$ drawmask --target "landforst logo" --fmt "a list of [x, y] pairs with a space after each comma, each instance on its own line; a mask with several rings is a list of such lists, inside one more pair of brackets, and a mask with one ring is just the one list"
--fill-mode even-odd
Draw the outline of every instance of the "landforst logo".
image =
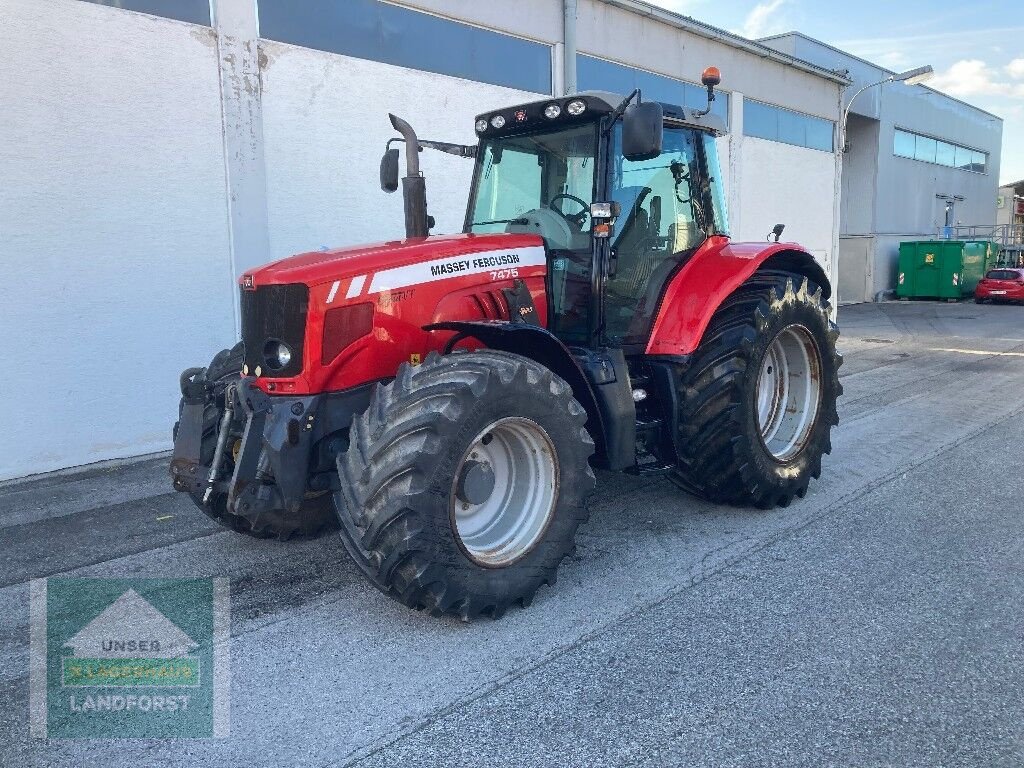
[[44, 738], [194, 738], [227, 737], [229, 728], [230, 623], [227, 579], [87, 579], [55, 578], [33, 581], [31, 591], [30, 729], [33, 736]]

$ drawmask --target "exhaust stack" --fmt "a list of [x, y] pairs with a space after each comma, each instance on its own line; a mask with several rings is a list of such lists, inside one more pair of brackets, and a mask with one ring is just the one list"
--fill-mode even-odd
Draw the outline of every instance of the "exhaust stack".
[[407, 175], [402, 180], [406, 238], [426, 237], [433, 222], [428, 214], [425, 187], [425, 179], [419, 170], [419, 154], [420, 146], [415, 132], [409, 123], [393, 114], [388, 114], [392, 125], [402, 136], [406, 144], [406, 157]]

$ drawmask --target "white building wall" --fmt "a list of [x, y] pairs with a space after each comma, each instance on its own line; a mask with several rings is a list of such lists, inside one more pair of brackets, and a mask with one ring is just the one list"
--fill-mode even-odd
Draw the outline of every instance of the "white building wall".
[[[409, 119], [423, 138], [474, 142], [473, 116], [498, 106], [544, 96], [267, 41], [257, 44], [250, 0], [216, 0], [222, 38], [212, 29], [75, 0], [0, 0], [4, 22], [0, 29], [0, 101], [6, 113], [0, 125], [0, 257], [6, 279], [0, 288], [6, 330], [17, 345], [19, 378], [6, 377], [0, 385], [0, 479], [168, 449], [176, 411], [178, 373], [187, 366], [200, 365], [236, 338], [236, 276], [243, 270], [269, 257], [403, 236], [401, 194], [385, 195], [378, 187], [378, 162], [391, 129], [388, 111]], [[735, 239], [761, 241], [775, 223], [787, 223], [785, 239], [803, 242], [828, 269], [835, 224], [833, 155], [742, 136], [742, 94], [835, 120], [838, 84], [770, 61], [587, 1], [581, 2], [580, 49], [609, 58], [616, 47], [601, 23], [636, 36], [625, 62], [693, 80], [709, 62], [721, 65], [734, 96], [733, 135], [718, 142]], [[437, 234], [461, 230], [471, 174], [471, 161], [427, 150], [421, 157]], [[455, 7], [476, 23], [494, 21], [492, 11], [465, 0], [419, 0], [414, 4], [438, 13]], [[560, 35], [560, 2], [529, 0], [526, 7], [551, 20], [552, 41]], [[528, 35], [527, 14], [502, 15], [507, 31]], [[678, 48], [687, 54], [667, 67], [661, 53]]]
[[210, 29], [72, 0], [2, 0], [0, 35], [0, 262], [3, 272], [0, 295], [8, 364], [0, 383], [0, 479], [101, 460], [168, 449], [178, 399], [177, 378], [183, 367], [206, 360], [234, 337], [233, 292], [229, 265], [220, 100], [214, 35]]
[[[387, 139], [397, 136], [387, 117], [390, 111], [410, 122], [420, 138], [475, 144], [474, 115], [500, 106], [540, 99], [545, 95], [506, 88], [263, 40], [260, 41], [263, 89], [262, 97], [271, 253], [274, 259], [300, 252], [404, 237], [404, 221], [401, 191], [388, 195], [379, 189], [379, 163]], [[428, 209], [438, 223], [431, 233], [442, 234], [462, 231], [472, 172], [473, 161], [427, 149], [420, 154], [421, 168], [427, 180]], [[400, 167], [404, 176], [404, 148]]]
[[617, 7], [601, 0], [579, 0], [578, 45], [580, 52], [616, 61], [672, 77], [699, 84], [702, 71], [710, 64], [719, 67], [722, 74], [721, 91], [739, 91], [749, 97], [831, 120], [838, 119], [838, 83], [769, 58], [767, 49], [763, 54], [752, 53], [728, 44], [686, 33], [661, 21]]
[[742, 210], [740, 229], [733, 232], [734, 239], [759, 242], [764, 240], [776, 223], [787, 225], [782, 240], [799, 243], [812, 252], [830, 277], [832, 273], [833, 239], [838, 225], [835, 215], [835, 154], [751, 137], [744, 137], [742, 141], [742, 185], [739, 191], [739, 204]]

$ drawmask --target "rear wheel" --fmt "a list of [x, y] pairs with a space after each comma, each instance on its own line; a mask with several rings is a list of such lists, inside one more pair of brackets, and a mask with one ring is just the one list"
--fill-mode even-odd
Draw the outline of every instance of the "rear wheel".
[[451, 614], [468, 620], [484, 614], [497, 619], [513, 602], [527, 606], [541, 584], [554, 584], [558, 565], [572, 549], [576, 530], [586, 516], [583, 500], [595, 483], [588, 461], [594, 444], [584, 427], [587, 415], [564, 381], [534, 361], [508, 353], [486, 350], [443, 356], [432, 354], [419, 366], [402, 365], [393, 383], [378, 386], [367, 411], [353, 420], [349, 449], [337, 459], [342, 489], [335, 497], [344, 543], [358, 566], [379, 589], [408, 607], [438, 615]]
[[713, 317], [697, 351], [681, 378], [679, 460], [672, 479], [688, 492], [714, 502], [774, 507], [788, 505], [794, 497], [804, 497], [810, 480], [820, 476], [822, 456], [831, 451], [830, 431], [838, 422], [836, 403], [843, 390], [837, 375], [842, 359], [834, 346], [839, 332], [829, 319], [828, 304], [822, 299], [820, 287], [799, 274], [766, 271], [755, 275], [723, 303]]
[[[191, 493], [187, 494], [198, 509], [222, 526], [255, 538], [276, 538], [284, 540], [294, 537], [312, 537], [326, 530], [337, 527], [330, 494], [307, 499], [297, 514], [280, 511], [262, 512], [252, 519], [229, 512], [227, 508], [227, 494], [215, 492], [207, 504], [203, 502], [203, 493]], [[230, 383], [239, 380], [243, 359], [243, 348], [240, 342], [233, 348], [223, 350], [215, 356], [206, 370], [206, 377], [212, 384], [203, 415], [203, 433], [200, 451], [201, 464], [208, 467], [213, 461], [219, 426], [224, 412], [224, 393]], [[234, 469], [233, 452], [230, 448], [234, 441], [229, 437], [229, 450], [225, 451], [222, 474], [229, 478]], [[177, 422], [174, 426], [174, 436], [177, 437]], [[237, 436], [241, 437], [241, 424]]]

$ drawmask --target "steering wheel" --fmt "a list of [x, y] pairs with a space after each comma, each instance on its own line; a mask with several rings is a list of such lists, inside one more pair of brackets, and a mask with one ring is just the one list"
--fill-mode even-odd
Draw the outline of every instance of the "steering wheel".
[[[557, 194], [551, 200], [548, 207], [574, 225], [578, 230], [582, 231], [583, 225], [589, 213], [589, 204], [583, 200], [573, 195], [567, 194]], [[560, 199], [567, 199], [580, 205], [582, 209], [579, 213], [570, 215], [563, 212], [555, 205]]]

